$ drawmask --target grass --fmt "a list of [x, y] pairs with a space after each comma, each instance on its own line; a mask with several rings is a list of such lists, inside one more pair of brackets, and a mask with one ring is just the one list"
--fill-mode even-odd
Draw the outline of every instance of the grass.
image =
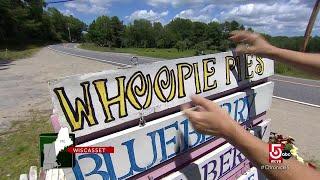
[[[197, 55], [197, 54], [196, 50], [191, 49], [182, 51], [178, 51], [177, 49], [173, 48], [167, 49], [147, 48], [116, 48], [100, 47], [90, 43], [85, 43], [80, 45], [80, 48], [89, 50], [105, 52], [129, 53], [132, 54], [142, 56], [157, 58], [168, 59], [173, 59], [187, 57], [193, 56]], [[209, 50], [204, 52], [207, 54], [211, 53], [215, 53], [218, 51], [211, 51]]]
[[15, 122], [12, 127], [10, 131], [5, 134], [0, 134], [0, 172], [0, 179], [19, 179], [20, 174], [24, 174], [29, 172], [30, 165], [40, 167], [39, 156], [39, 147], [38, 149], [39, 134], [44, 133], [52, 132], [53, 131], [51, 127], [48, 115], [44, 115], [37, 112], [32, 112], [30, 118], [26, 119], [26, 121]]
[[3, 60], [15, 60], [20, 59], [27, 58], [32, 56], [37, 52], [43, 47], [49, 43], [41, 42], [36, 42], [30, 43], [26, 42], [25, 44], [18, 44], [14, 42], [7, 42], [9, 43], [4, 43], [0, 45], [0, 61]]
[[[109, 52], [128, 53], [142, 56], [167, 59], [172, 59], [186, 57], [194, 56], [196, 55], [196, 51], [195, 50], [191, 50], [179, 51], [175, 48], [169, 49], [144, 48], [114, 48], [100, 47], [90, 43], [85, 43], [80, 45], [80, 48], [97, 51], [105, 52]], [[308, 74], [308, 73], [295, 69], [295, 68], [285, 64], [277, 62], [275, 62], [275, 73], [280, 75], [296, 77], [300, 78], [311, 79], [320, 80], [320, 77]], [[217, 51], [207, 50], [209, 51], [205, 51], [205, 54], [217, 53]]]
[[320, 77], [318, 76], [312, 75], [303, 71], [297, 69], [289, 65], [284, 64], [279, 62], [275, 62], [275, 73], [278, 74], [288, 76], [301, 78], [308, 79], [320, 80]]

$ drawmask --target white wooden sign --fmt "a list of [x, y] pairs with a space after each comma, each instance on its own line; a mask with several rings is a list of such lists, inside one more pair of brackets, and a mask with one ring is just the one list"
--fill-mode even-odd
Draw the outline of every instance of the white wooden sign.
[[271, 127], [270, 123], [271, 119], [270, 119], [268, 120], [267, 120], [261, 123], [257, 126], [253, 128], [252, 127], [252, 132], [255, 136], [260, 138], [263, 141], [267, 143], [269, 142], [269, 136], [271, 132]]
[[[128, 178], [143, 172], [174, 157], [178, 154], [213, 139], [214, 137], [196, 133], [183, 113], [179, 112], [147, 123], [144, 127], [134, 127], [79, 145], [79, 147], [93, 146], [97, 147], [102, 146], [111, 146], [115, 147], [115, 154], [80, 154], [76, 156], [77, 164], [73, 169], [74, 172], [64, 172], [71, 179], [75, 177], [87, 179], [101, 179], [102, 176], [112, 179], [123, 179]], [[244, 92], [240, 92], [215, 100], [220, 106], [228, 111], [232, 117], [240, 123], [248, 121], [249, 117], [253, 117], [264, 112], [270, 108], [274, 83], [269, 82], [255, 87]]]
[[238, 180], [259, 180], [258, 175], [258, 173], [257, 168], [253, 167], [251, 169], [237, 179]]
[[[178, 171], [171, 174], [162, 180], [192, 180], [190, 179], [199, 180], [209, 180], [207, 179], [213, 180], [220, 179], [227, 175], [234, 169], [239, 165], [246, 160], [246, 157], [238, 150], [233, 146], [229, 142], [210, 153], [195, 161], [184, 168]], [[258, 125], [259, 126], [270, 126], [270, 120]], [[263, 138], [269, 138], [269, 134], [264, 134]], [[255, 130], [259, 130], [257, 127]], [[259, 134], [258, 132], [253, 134]]]
[[134, 119], [154, 113], [163, 111], [190, 101], [190, 95], [199, 94], [205, 97], [209, 96], [239, 87], [250, 86], [251, 82], [263, 79], [273, 75], [274, 71], [274, 66], [273, 61], [250, 55], [245, 55], [243, 59], [239, 57], [233, 57], [232, 52], [225, 52], [216, 54], [165, 61], [142, 65], [133, 68], [108, 71], [82, 75], [72, 76], [64, 79], [52, 81], [49, 83], [54, 109], [58, 116], [61, 126], [66, 127], [78, 137], [83, 136], [128, 122]]

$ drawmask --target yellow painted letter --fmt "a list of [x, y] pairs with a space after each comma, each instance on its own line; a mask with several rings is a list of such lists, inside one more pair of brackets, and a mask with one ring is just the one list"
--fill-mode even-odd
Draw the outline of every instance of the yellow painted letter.
[[[209, 82], [209, 77], [213, 76], [215, 73], [215, 69], [213, 65], [217, 63], [216, 62], [215, 58], [210, 58], [208, 59], [203, 59], [203, 72], [204, 84], [204, 88], [203, 90], [204, 92], [207, 91], [214, 89], [217, 87], [217, 82], [215, 79], [211, 85]], [[209, 68], [209, 62], [212, 63], [212, 67]]]
[[104, 113], [106, 117], [105, 121], [106, 123], [114, 120], [115, 119], [111, 111], [110, 106], [116, 104], [118, 104], [118, 110], [119, 118], [125, 117], [129, 114], [127, 114], [127, 110], [125, 96], [125, 89], [124, 85], [125, 77], [121, 76], [122, 77], [116, 77], [117, 82], [118, 86], [118, 95], [112, 98], [108, 98], [108, 91], [106, 86], [107, 80], [108, 79], [97, 80], [93, 82], [94, 85], [99, 98], [99, 100], [103, 108]]
[[230, 72], [234, 70], [235, 70], [236, 64], [236, 59], [235, 61], [234, 57], [230, 56], [226, 56], [228, 57], [225, 57], [226, 63], [225, 61], [226, 67], [226, 85], [230, 85], [231, 83], [231, 79]]
[[89, 87], [90, 86], [89, 82], [83, 82], [85, 83], [81, 83], [81, 85], [83, 89], [84, 103], [78, 96], [75, 100], [75, 111], [73, 108], [67, 96], [63, 87], [61, 88], [56, 88], [53, 90], [57, 96], [58, 99], [62, 110], [63, 110], [66, 119], [70, 126], [72, 131], [82, 130], [84, 125], [83, 121], [84, 121], [85, 118], [89, 126], [92, 126], [98, 124], [98, 122], [95, 116], [94, 109], [91, 98]]
[[[180, 63], [182, 64], [177, 64], [177, 68], [178, 82], [178, 97], [181, 98], [185, 97], [186, 96], [185, 92], [184, 81], [191, 77], [193, 69], [192, 65], [191, 65], [187, 63]], [[186, 68], [188, 70], [186, 74], [184, 74], [183, 69]]]

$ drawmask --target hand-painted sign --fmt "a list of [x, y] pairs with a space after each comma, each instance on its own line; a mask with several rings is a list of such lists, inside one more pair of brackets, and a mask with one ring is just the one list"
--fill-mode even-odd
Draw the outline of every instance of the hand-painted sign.
[[[115, 153], [111, 154], [84, 154], [76, 156], [77, 163], [73, 169], [74, 173], [68, 175], [75, 176], [81, 179], [95, 179], [102, 176], [108, 179], [124, 179], [143, 172], [174, 157], [178, 154], [200, 145], [214, 138], [213, 137], [195, 132], [188, 120], [181, 112], [179, 112], [147, 123], [144, 127], [134, 127], [79, 145], [79, 147], [84, 146], [111, 146], [115, 148]], [[273, 86], [272, 81], [264, 84], [256, 86], [250, 90], [244, 92], [240, 92], [215, 100], [220, 106], [228, 111], [232, 117], [240, 123], [247, 121], [248, 119], [264, 112], [270, 107], [272, 98]]]
[[[270, 132], [271, 134], [271, 128], [270, 123], [271, 119], [270, 119], [268, 120], [267, 120], [261, 123], [257, 126], [253, 128], [252, 129], [252, 134], [253, 132], [255, 136], [260, 138], [263, 141], [268, 143], [269, 142], [269, 138]], [[268, 136], [266, 136], [267, 134]]]
[[[193, 179], [202, 180], [206, 180], [211, 179], [209, 180], [223, 179], [224, 176], [226, 176], [234, 169], [246, 160], [245, 156], [233, 146], [231, 144], [227, 143], [214, 151], [206, 155], [190, 164], [184, 168], [162, 179], [167, 180], [184, 180]], [[270, 126], [270, 121], [268, 121], [262, 125], [265, 126]], [[264, 134], [263, 138], [268, 138], [270, 134]], [[257, 130], [259, 129], [254, 129]]]
[[237, 179], [238, 180], [259, 180], [258, 175], [258, 173], [257, 168], [253, 167], [251, 169]]
[[[189, 164], [193, 162], [192, 160], [201, 158], [204, 154], [207, 154], [213, 151], [222, 145], [226, 143], [225, 139], [221, 138], [215, 138], [215, 139], [209, 142], [204, 144], [201, 148], [197, 148], [191, 149], [185, 152], [180, 154], [174, 158], [156, 166], [151, 169], [132, 177], [132, 179], [140, 180], [151, 179], [158, 179], [162, 177], [169, 172], [183, 168], [186, 164]], [[239, 177], [240, 175], [237, 176], [238, 173], [243, 174], [248, 170], [247, 166], [248, 162], [244, 162], [236, 168], [231, 171], [230, 173], [236, 172], [235, 173], [235, 174], [229, 174], [225, 176], [227, 180], [230, 177]], [[261, 122], [266, 119], [266, 115], [259, 115], [259, 116], [242, 124], [245, 127], [254, 127]]]
[[142, 65], [129, 69], [116, 70], [70, 77], [62, 80], [57, 80], [49, 82], [55, 112], [57, 112], [60, 125], [66, 127], [78, 137], [83, 136], [128, 122], [153, 113], [163, 111], [190, 101], [190, 95], [197, 94], [206, 97], [242, 86], [250, 86], [250, 82], [260, 80], [273, 75], [274, 66], [273, 61], [250, 55], [246, 55], [242, 57], [233, 57], [232, 52], [186, 58], [168, 61]]

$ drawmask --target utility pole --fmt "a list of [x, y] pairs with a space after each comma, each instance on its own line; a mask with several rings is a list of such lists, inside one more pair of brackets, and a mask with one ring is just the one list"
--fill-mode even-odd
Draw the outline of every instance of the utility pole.
[[320, 0], [316, 0], [316, 2], [311, 15], [307, 28], [305, 33], [303, 45], [302, 45], [301, 50], [303, 53], [306, 49], [307, 45], [310, 38], [311, 33], [316, 19], [317, 17], [318, 11], [319, 13], [320, 4]]
[[68, 29], [69, 37], [69, 41], [72, 42], [71, 37], [70, 28], [68, 23]]

